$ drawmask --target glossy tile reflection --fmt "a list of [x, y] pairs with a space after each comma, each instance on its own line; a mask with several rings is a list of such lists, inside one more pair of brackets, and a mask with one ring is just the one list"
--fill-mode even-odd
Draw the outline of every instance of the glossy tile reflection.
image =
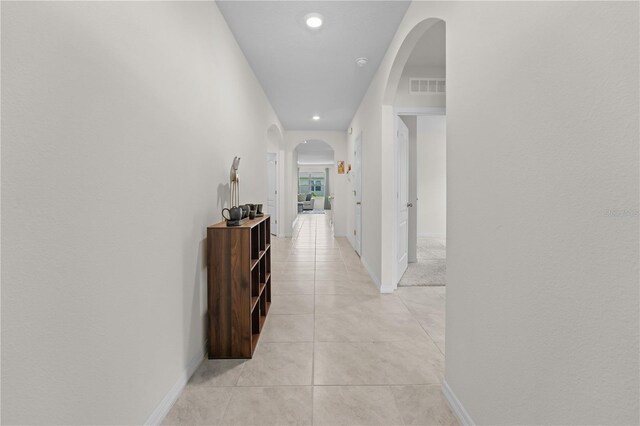
[[445, 287], [415, 287], [398, 289], [395, 294], [381, 294], [346, 238], [334, 238], [326, 215], [299, 215], [292, 238], [272, 238], [272, 305], [253, 359], [247, 360], [205, 360], [193, 376], [165, 419], [165, 424], [280, 425], [449, 425], [458, 423], [440, 392], [444, 370], [444, 331]]

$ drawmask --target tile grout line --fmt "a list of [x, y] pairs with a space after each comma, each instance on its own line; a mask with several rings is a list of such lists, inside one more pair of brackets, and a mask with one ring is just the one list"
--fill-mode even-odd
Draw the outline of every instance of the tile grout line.
[[231, 389], [229, 393], [229, 396], [223, 410], [222, 409], [222, 414], [220, 418], [221, 425], [223, 421], [231, 401], [233, 397], [234, 390], [237, 386], [237, 381], [238, 383], [241, 374], [244, 367], [243, 363], [242, 368], [240, 374], [239, 374], [235, 384], [234, 385]]
[[243, 389], [252, 388], [285, 388], [308, 387], [402, 387], [406, 386], [427, 387], [440, 387], [442, 383], [365, 383], [343, 384], [338, 383], [316, 384], [313, 385], [309, 384], [290, 384], [260, 385], [253, 384], [249, 385], [193, 385], [199, 387], [211, 389], [232, 389], [239, 388]]
[[315, 424], [314, 411], [314, 402], [315, 372], [315, 312], [316, 308], [315, 304], [316, 300], [315, 294], [316, 290], [316, 285], [317, 247], [317, 222], [314, 234], [314, 261], [313, 268], [314, 266], [313, 305], [313, 316], [312, 339], [312, 356], [311, 385], [312, 383], [311, 392], [311, 424], [314, 425]]
[[419, 326], [431, 341], [436, 347], [440, 353], [442, 353], [443, 357], [445, 356], [443, 351], [440, 348], [428, 331], [424, 328], [422, 324], [415, 315], [411, 309], [407, 306], [403, 299], [403, 298], [398, 295], [398, 298], [401, 302], [407, 309], [413, 319], [417, 322]]
[[[227, 412], [233, 413], [233, 398], [238, 396], [239, 389], [264, 388], [304, 388], [311, 387], [310, 392], [311, 399], [310, 404], [311, 411], [310, 416], [311, 424], [315, 424], [315, 387], [324, 388], [384, 388], [392, 394], [389, 402], [393, 402], [400, 420], [397, 424], [407, 425], [410, 418], [405, 420], [405, 411], [400, 409], [399, 399], [401, 395], [396, 396], [394, 389], [404, 387], [438, 388], [443, 384], [441, 380], [432, 381], [417, 383], [344, 383], [341, 378], [335, 383], [315, 383], [315, 342], [359, 344], [359, 340], [354, 341], [346, 340], [317, 340], [315, 335], [317, 311], [316, 307], [317, 285], [318, 280], [317, 267], [322, 263], [318, 259], [319, 255], [325, 256], [328, 248], [328, 239], [338, 242], [335, 236], [324, 221], [325, 217], [306, 216], [295, 229], [292, 244], [288, 245], [285, 262], [299, 249], [311, 251], [311, 247], [296, 247], [296, 241], [302, 238], [305, 244], [313, 240], [313, 277], [312, 337], [311, 384], [257, 385], [251, 384], [243, 386], [238, 384], [248, 363], [242, 363], [238, 376], [233, 384], [220, 386], [210, 386], [210, 388], [223, 389], [229, 395], [220, 412], [221, 416], [219, 424], [223, 424]], [[420, 329], [444, 356], [444, 353], [427, 330], [418, 319], [417, 315], [407, 304], [402, 297], [396, 295], [413, 321], [417, 321]], [[343, 280], [352, 286], [356, 282], [351, 279], [350, 272], [344, 254], [350, 250], [347, 246], [344, 250], [339, 244], [336, 251], [340, 259], [341, 264], [347, 269], [347, 277]], [[289, 342], [283, 341], [267, 342], [263, 340], [259, 343], [309, 343], [297, 340]], [[272, 314], [278, 316], [292, 316], [309, 315], [300, 313]], [[441, 301], [446, 301], [446, 296], [434, 292], [435, 297]], [[353, 296], [357, 294], [329, 293], [325, 295], [342, 296]], [[411, 341], [415, 339], [404, 338], [399, 340], [390, 340], [389, 342]], [[284, 293], [273, 296], [297, 295], [300, 293]], [[389, 312], [390, 315], [400, 315], [400, 313]], [[365, 343], [377, 343], [375, 339]], [[291, 276], [296, 275], [291, 271], [287, 271]], [[330, 230], [329, 234], [325, 233], [326, 228]], [[414, 377], [404, 377], [410, 380]], [[328, 316], [337, 315], [329, 313]]]
[[403, 425], [403, 426], [407, 424], [404, 418], [403, 413], [400, 409], [399, 406], [398, 401], [395, 394], [391, 388], [391, 386], [387, 386], [388, 389], [394, 402], [394, 404], [399, 415], [400, 415], [400, 419]]

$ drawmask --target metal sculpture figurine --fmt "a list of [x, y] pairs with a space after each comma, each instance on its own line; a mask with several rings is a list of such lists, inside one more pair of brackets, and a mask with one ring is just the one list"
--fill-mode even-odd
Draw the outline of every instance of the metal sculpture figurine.
[[239, 176], [238, 169], [239, 165], [240, 157], [234, 157], [231, 168], [230, 173], [230, 192], [231, 198], [230, 203], [232, 207], [237, 207], [240, 203], [239, 198], [240, 200], [239, 193]]

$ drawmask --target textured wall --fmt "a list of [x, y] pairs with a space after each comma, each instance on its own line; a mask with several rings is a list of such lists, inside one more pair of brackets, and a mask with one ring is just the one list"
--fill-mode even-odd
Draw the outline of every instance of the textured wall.
[[420, 116], [417, 120], [417, 209], [417, 235], [422, 236], [446, 238], [446, 116]]
[[381, 107], [394, 60], [410, 30], [427, 18], [445, 19], [447, 35], [447, 304], [446, 381], [477, 424], [637, 424], [639, 420], [638, 319], [639, 293], [639, 71], [638, 2], [413, 2], [409, 9], [353, 121], [354, 136], [363, 131], [365, 175], [377, 177], [367, 183], [378, 187], [365, 192], [364, 234], [372, 236], [363, 257], [384, 279], [393, 258], [386, 249], [393, 227], [390, 213], [393, 179], [392, 135], [380, 130], [391, 129], [393, 109]]
[[207, 225], [218, 221], [227, 196], [229, 166], [234, 155], [241, 155], [242, 201], [264, 201], [266, 192], [266, 150], [268, 126], [279, 122], [215, 4], [210, 2], [2, 2], [2, 422], [9, 424], [39, 423], [84, 424], [137, 424], [145, 422], [190, 363], [203, 355], [206, 294], [205, 239]]

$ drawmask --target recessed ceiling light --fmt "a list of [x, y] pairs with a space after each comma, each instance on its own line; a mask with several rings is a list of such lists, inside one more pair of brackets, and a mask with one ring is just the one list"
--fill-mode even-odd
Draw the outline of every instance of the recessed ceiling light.
[[313, 29], [317, 29], [320, 28], [323, 24], [323, 16], [317, 13], [310, 13], [305, 16], [305, 22], [308, 27]]
[[314, 115], [312, 118], [313, 120], [317, 121], [321, 118], [317, 115]]

